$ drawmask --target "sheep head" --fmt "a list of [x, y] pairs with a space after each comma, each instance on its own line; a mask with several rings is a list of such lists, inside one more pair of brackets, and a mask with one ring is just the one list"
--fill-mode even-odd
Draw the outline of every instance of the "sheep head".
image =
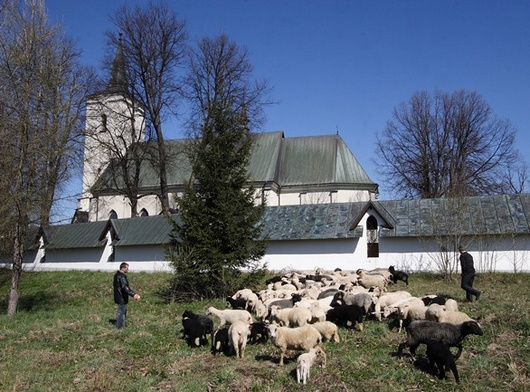
[[483, 331], [479, 323], [473, 320], [474, 321], [467, 321], [462, 324], [462, 330], [465, 335], [469, 335], [471, 334], [481, 336], [483, 335]]

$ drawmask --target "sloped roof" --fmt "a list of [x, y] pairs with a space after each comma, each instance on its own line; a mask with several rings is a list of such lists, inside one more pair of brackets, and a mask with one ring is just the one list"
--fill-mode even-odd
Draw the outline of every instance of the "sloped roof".
[[[306, 240], [352, 238], [363, 236], [359, 223], [369, 209], [374, 209], [383, 220], [379, 222], [382, 237], [410, 237], [444, 235], [473, 235], [482, 234], [491, 235], [530, 234], [530, 194], [484, 196], [459, 199], [430, 199], [299, 205], [267, 207], [261, 221], [264, 226], [261, 238], [273, 240]], [[107, 230], [113, 230], [113, 245], [120, 246], [159, 245], [169, 243], [172, 226], [167, 217], [161, 215], [85, 223], [78, 223], [49, 227], [43, 231], [46, 247], [52, 249], [84, 248], [104, 246]], [[172, 219], [178, 222], [179, 215], [172, 215]]]
[[178, 222], [180, 217], [173, 215], [169, 218], [163, 215], [156, 215], [158, 216], [138, 217], [126, 219], [110, 219], [101, 234], [104, 237], [108, 230], [112, 228], [113, 234], [113, 246], [132, 246], [165, 244], [169, 242], [170, 236], [172, 229], [169, 219], [173, 219], [173, 221]]
[[265, 212], [262, 220], [264, 225], [264, 229], [262, 233], [262, 238], [267, 238], [271, 240], [290, 240], [323, 239], [359, 237], [360, 234], [351, 230], [354, 218], [358, 215], [359, 209], [366, 203], [338, 203], [336, 204], [322, 204], [282, 206], [268, 207]]
[[519, 194], [517, 195], [502, 195], [469, 197], [457, 199], [433, 199], [382, 201], [378, 202], [392, 217], [396, 223], [393, 229], [380, 231], [382, 236], [408, 237], [413, 236], [427, 236], [456, 234], [465, 235], [489, 234], [493, 235], [514, 234], [530, 234], [530, 194]]
[[106, 221], [99, 221], [97, 222], [79, 223], [63, 225], [51, 226], [41, 229], [41, 234], [44, 239], [44, 244], [47, 249], [61, 249], [84, 248], [91, 248], [103, 246], [106, 241], [104, 238], [100, 240], [100, 235], [107, 223]]
[[298, 137], [282, 140], [281, 151], [277, 172], [277, 182], [284, 186], [299, 186], [307, 184], [333, 184], [350, 185], [351, 188], [368, 186], [373, 187], [374, 184], [339, 135], [327, 135], [323, 136]]
[[[253, 148], [248, 170], [250, 182], [255, 183], [263, 183], [273, 182], [282, 187], [309, 187], [314, 189], [316, 185], [321, 187], [348, 189], [368, 189], [377, 190], [377, 185], [369, 177], [339, 135], [330, 135], [305, 137], [285, 138], [283, 132], [278, 131], [252, 134]], [[173, 188], [178, 188], [190, 180], [192, 168], [187, 156], [186, 151], [189, 141], [184, 139], [166, 141], [168, 153], [168, 187]], [[158, 189], [159, 183], [157, 171], [147, 160], [142, 162], [140, 188], [146, 191]], [[94, 189], [100, 189], [99, 193], [112, 193], [112, 176], [110, 172], [111, 168], [107, 167], [98, 180]]]

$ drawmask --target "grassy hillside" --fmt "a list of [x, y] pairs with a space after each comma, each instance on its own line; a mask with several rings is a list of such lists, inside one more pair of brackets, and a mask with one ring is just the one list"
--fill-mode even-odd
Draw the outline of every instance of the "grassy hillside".
[[399, 359], [392, 355], [406, 334], [398, 334], [391, 321], [369, 320], [362, 332], [340, 329], [341, 343], [324, 343], [328, 358], [327, 368], [314, 368], [308, 386], [297, 385], [295, 377], [296, 355], [292, 354], [283, 367], [278, 366], [278, 351], [270, 344], [248, 346], [245, 360], [240, 360], [222, 355], [212, 355], [207, 347], [190, 349], [180, 337], [181, 315], [186, 308], [202, 312], [209, 305], [224, 307], [224, 301], [183, 304], [167, 304], [158, 294], [165, 288], [170, 274], [128, 273], [131, 286], [143, 295], [141, 301], [130, 303], [126, 329], [120, 333], [108, 322], [115, 317], [116, 308], [112, 298], [112, 273], [96, 272], [54, 272], [24, 273], [21, 282], [21, 297], [19, 313], [12, 319], [6, 317], [10, 272], [0, 270], [0, 391], [300, 391], [304, 390], [335, 391], [519, 391], [530, 390], [530, 306], [530, 275], [512, 274], [480, 275], [475, 279], [475, 286], [485, 292], [478, 303], [463, 303], [463, 293], [457, 280], [444, 281], [432, 274], [411, 274], [409, 290], [413, 295], [446, 294], [458, 300], [461, 310], [481, 319], [485, 335], [465, 338], [463, 356], [457, 361], [462, 384], [457, 389], [452, 376], [442, 382], [431, 375], [421, 345], [416, 360], [406, 357]]

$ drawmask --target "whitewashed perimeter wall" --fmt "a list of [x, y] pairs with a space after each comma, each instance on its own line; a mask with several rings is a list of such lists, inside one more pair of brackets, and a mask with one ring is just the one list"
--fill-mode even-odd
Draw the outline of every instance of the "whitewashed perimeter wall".
[[[462, 239], [462, 244], [467, 246], [468, 252], [474, 257], [474, 264], [477, 272], [488, 272], [492, 271], [503, 272], [530, 272], [530, 236], [519, 236], [515, 238], [494, 238], [493, 236], [486, 241], [481, 241], [477, 239]], [[380, 259], [383, 265], [394, 265], [398, 269], [413, 271], [438, 271], [437, 263], [439, 259], [439, 244], [434, 241], [423, 241], [416, 238], [382, 238], [380, 248]], [[456, 250], [452, 255], [454, 264], [459, 267], [459, 254]]]
[[[354, 271], [359, 268], [371, 269], [378, 268], [387, 268], [391, 265], [410, 272], [438, 270], [436, 262], [438, 245], [434, 242], [420, 241], [416, 238], [381, 238], [379, 258], [367, 258], [365, 239], [361, 238], [324, 240], [270, 241], [264, 260], [271, 271], [286, 271], [291, 270], [312, 271], [319, 267], [329, 271], [339, 268], [345, 271]], [[41, 263], [39, 254], [28, 254], [24, 268], [34, 270], [115, 270], [122, 261], [129, 262], [132, 271], [171, 271], [169, 263], [164, 260], [165, 256], [163, 247], [159, 246], [142, 247], [115, 247], [115, 262], [108, 261], [108, 249], [46, 250], [46, 262]], [[491, 242], [486, 246], [482, 245], [483, 252], [478, 250], [478, 244], [463, 242], [469, 246], [469, 252], [474, 258], [477, 272], [497, 271], [502, 272], [530, 272], [530, 236], [520, 236], [514, 240], [510, 239], [499, 239]], [[454, 252], [454, 265], [458, 266], [458, 253]]]

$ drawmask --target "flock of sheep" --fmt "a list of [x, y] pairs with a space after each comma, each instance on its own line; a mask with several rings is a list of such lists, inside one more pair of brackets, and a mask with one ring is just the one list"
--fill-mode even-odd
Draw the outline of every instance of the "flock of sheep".
[[[401, 356], [404, 348], [408, 348], [413, 356], [419, 344], [425, 344], [430, 365], [439, 378], [445, 378], [448, 371], [452, 371], [457, 384], [459, 380], [456, 362], [462, 351], [462, 341], [469, 334], [482, 335], [483, 331], [478, 322], [459, 310], [455, 300], [435, 295], [415, 297], [405, 290], [388, 290], [389, 285], [403, 281], [408, 287], [408, 275], [402, 271], [396, 271], [392, 266], [388, 269], [359, 270], [355, 273], [338, 270], [328, 273], [318, 268], [313, 274], [290, 273], [267, 280], [267, 288], [257, 293], [249, 289], [239, 290], [226, 300], [230, 308], [222, 309], [209, 307], [205, 315], [199, 314], [186, 310], [182, 316], [183, 335], [191, 346], [208, 345], [211, 337], [213, 353], [222, 352], [228, 355], [233, 354], [238, 358], [244, 358], [247, 343], [265, 343], [270, 339], [280, 351], [279, 365], [283, 365], [287, 350], [304, 351], [297, 358], [297, 381], [305, 384], [309, 378], [310, 369], [314, 364], [326, 365], [326, 356], [321, 343], [328, 341], [339, 342], [339, 328], [352, 328], [363, 331], [363, 321], [369, 316], [381, 321], [392, 316], [399, 320], [399, 332], [405, 324], [408, 336], [398, 345], [397, 355]], [[214, 330], [214, 320], [209, 316], [213, 316], [220, 321]], [[451, 347], [459, 348], [456, 356], [451, 353]]]

